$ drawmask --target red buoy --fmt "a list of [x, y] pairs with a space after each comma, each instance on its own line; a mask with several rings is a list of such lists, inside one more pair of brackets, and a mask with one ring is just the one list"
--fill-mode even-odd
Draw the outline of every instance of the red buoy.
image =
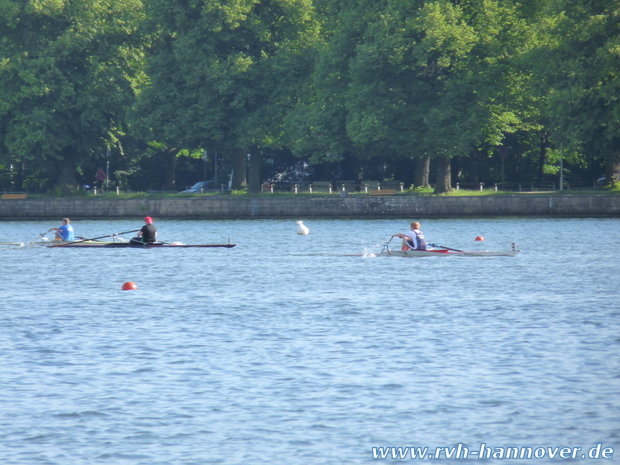
[[475, 239], [475, 241], [484, 241], [484, 238], [481, 236], [477, 236]]
[[122, 289], [123, 290], [135, 290], [138, 288], [136, 284], [132, 282], [127, 282], [123, 284]]

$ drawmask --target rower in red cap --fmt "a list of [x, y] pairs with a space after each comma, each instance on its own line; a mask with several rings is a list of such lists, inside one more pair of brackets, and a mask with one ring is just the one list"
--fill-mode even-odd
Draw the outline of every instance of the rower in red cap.
[[145, 224], [140, 230], [137, 234], [137, 237], [131, 239], [131, 242], [137, 244], [151, 244], [156, 242], [157, 232], [157, 228], [153, 225], [153, 221], [151, 217], [148, 216], [144, 218]]

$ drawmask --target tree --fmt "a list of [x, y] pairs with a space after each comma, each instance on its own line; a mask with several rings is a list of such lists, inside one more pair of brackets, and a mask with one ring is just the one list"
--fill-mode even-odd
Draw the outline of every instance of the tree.
[[[530, 56], [532, 67], [535, 71], [538, 95], [546, 99], [546, 109], [555, 140], [570, 144], [592, 154], [587, 158], [604, 160], [607, 183], [620, 176], [620, 77], [618, 71], [620, 67], [620, 3], [616, 0], [593, 2], [585, 0], [553, 0], [548, 2], [538, 21], [532, 25], [543, 39]], [[594, 171], [590, 173], [591, 181], [599, 175]], [[594, 170], [598, 163], [591, 163]]]
[[38, 167], [43, 166], [55, 177], [57, 184], [65, 189], [75, 188], [77, 171], [88, 159], [104, 155], [106, 146], [122, 132], [125, 114], [134, 99], [136, 87], [141, 77], [143, 39], [138, 30], [144, 17], [141, 0], [84, 0], [75, 2], [63, 0], [0, 0], [0, 156], [4, 159]]
[[512, 66], [510, 59], [523, 43], [522, 34], [525, 25], [517, 8], [510, 2], [485, 0], [457, 1], [387, 0], [368, 4], [363, 2], [341, 12], [337, 26], [343, 28], [353, 25], [351, 37], [358, 39], [348, 41], [348, 55], [341, 53], [347, 60], [346, 79], [337, 79], [346, 92], [343, 105], [346, 121], [346, 132], [359, 155], [380, 153], [384, 156], [417, 158], [418, 184], [427, 185], [428, 156], [438, 160], [436, 193], [451, 190], [450, 159], [456, 156], [465, 157], [482, 142], [498, 145], [506, 132], [514, 132], [522, 123], [516, 111], [521, 99], [519, 74]]
[[346, 95], [346, 103], [348, 111], [346, 129], [361, 156], [369, 156], [378, 153], [385, 157], [416, 159], [416, 186], [428, 186], [428, 153], [422, 145], [422, 137], [424, 133], [423, 108], [428, 102], [430, 88], [429, 83], [419, 77], [419, 63], [412, 55], [412, 51], [423, 38], [423, 33], [411, 27], [417, 17], [424, 2], [417, 0], [375, 2], [372, 8], [367, 9], [363, 33], [350, 63], [350, 81]]
[[425, 114], [426, 138], [425, 145], [441, 162], [437, 171], [437, 183], [435, 191], [439, 193], [450, 190], [450, 157], [458, 156], [466, 158], [475, 149], [483, 145], [496, 146], [501, 144], [507, 133], [512, 133], [527, 126], [523, 119], [528, 113], [527, 94], [523, 93], [523, 82], [526, 76], [515, 64], [514, 60], [524, 46], [526, 25], [519, 5], [512, 2], [485, 0], [466, 2], [437, 2], [425, 6], [420, 16], [419, 27], [426, 33], [418, 54], [429, 70], [436, 69], [435, 90], [435, 101]]
[[307, 69], [306, 49], [313, 43], [316, 32], [310, 0], [205, 0], [188, 2], [183, 0], [153, 0], [149, 4], [153, 25], [159, 40], [149, 61], [150, 84], [144, 91], [141, 101], [145, 124], [151, 128], [156, 139], [183, 144], [187, 148], [209, 147], [234, 158], [233, 189], [246, 186], [247, 153], [251, 153], [252, 191], [260, 188], [260, 158], [262, 150], [280, 146], [282, 137], [282, 123], [287, 111], [292, 108], [299, 83]]

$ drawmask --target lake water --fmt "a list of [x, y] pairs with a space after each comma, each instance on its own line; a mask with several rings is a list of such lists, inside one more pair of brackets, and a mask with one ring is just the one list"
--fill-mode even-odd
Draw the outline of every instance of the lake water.
[[[508, 463], [620, 463], [620, 219], [419, 219], [428, 241], [463, 250], [506, 250], [515, 242], [522, 252], [515, 257], [449, 257], [415, 258], [373, 257], [393, 233], [406, 231], [411, 218], [382, 220], [306, 219], [310, 235], [297, 236], [295, 220], [155, 221], [161, 240], [191, 243], [239, 243], [234, 249], [188, 249], [128, 250], [0, 248], [0, 464], [120, 464], [143, 465], [176, 464], [330, 464], [415, 463], [421, 460], [392, 458], [392, 447], [464, 447], [477, 452], [483, 443], [497, 453], [503, 447], [533, 448], [547, 453], [543, 458]], [[28, 241], [61, 222], [1, 221], [0, 241]], [[74, 221], [77, 236], [92, 237], [140, 228], [140, 220]], [[549, 457], [557, 447], [581, 448], [574, 460]], [[597, 448], [614, 450], [613, 458], [589, 459]], [[464, 463], [444, 456], [425, 463]], [[476, 460], [472, 455], [466, 463], [507, 463], [494, 459]], [[120, 290], [127, 280], [139, 285], [135, 291]]]

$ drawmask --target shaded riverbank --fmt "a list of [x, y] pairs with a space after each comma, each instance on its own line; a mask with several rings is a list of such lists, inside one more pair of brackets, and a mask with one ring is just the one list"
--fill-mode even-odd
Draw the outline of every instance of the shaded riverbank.
[[164, 218], [203, 218], [207, 219], [236, 218], [322, 217], [330, 218], [375, 217], [442, 217], [485, 216], [620, 217], [620, 196], [602, 195], [559, 196], [555, 195], [514, 195], [506, 196], [439, 197], [413, 196], [361, 197], [289, 197], [285, 198], [269, 197], [242, 197], [206, 196], [198, 198], [140, 199], [18, 199], [0, 200], [0, 219], [39, 219], [64, 217], [77, 218], [125, 218], [149, 215]]

